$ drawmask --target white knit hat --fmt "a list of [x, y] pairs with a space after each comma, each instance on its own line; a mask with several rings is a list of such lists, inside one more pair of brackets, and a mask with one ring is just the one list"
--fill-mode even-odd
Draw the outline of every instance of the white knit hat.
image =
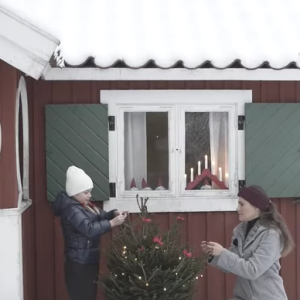
[[69, 197], [71, 197], [75, 195], [91, 189], [93, 188], [93, 183], [91, 178], [81, 169], [74, 166], [72, 166], [68, 168], [66, 175], [66, 191]]

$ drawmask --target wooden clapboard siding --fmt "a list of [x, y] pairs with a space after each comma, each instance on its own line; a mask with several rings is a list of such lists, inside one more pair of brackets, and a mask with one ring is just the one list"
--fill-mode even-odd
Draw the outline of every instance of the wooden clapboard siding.
[[19, 71], [6, 63], [0, 60], [0, 117], [2, 136], [2, 143], [0, 155], [0, 209], [5, 208], [12, 208], [17, 207], [18, 199], [18, 193], [16, 172], [15, 133], [15, 108], [17, 87], [20, 75]]
[[[253, 93], [253, 98], [256, 103], [292, 103], [299, 102], [299, 84], [294, 82], [225, 82], [221, 81], [209, 82], [187, 82], [181, 81], [171, 82], [47, 82], [27, 79], [30, 106], [31, 160], [30, 180], [31, 179], [33, 205], [32, 209], [34, 213], [23, 222], [24, 226], [23, 235], [24, 240], [30, 241], [29, 235], [33, 235], [35, 239], [33, 252], [35, 256], [34, 263], [28, 253], [23, 255], [27, 265], [34, 264], [35, 266], [24, 270], [24, 276], [34, 276], [34, 285], [29, 281], [25, 300], [67, 300], [64, 284], [63, 271], [63, 242], [59, 220], [53, 217], [50, 205], [47, 200], [46, 187], [45, 127], [45, 104], [86, 104], [99, 102], [99, 93], [101, 89], [251, 89]], [[236, 212], [209, 212], [207, 213], [185, 213], [186, 221], [183, 228], [186, 238], [192, 245], [197, 246], [201, 240], [214, 240], [228, 246], [233, 228], [237, 223]], [[300, 286], [299, 282], [300, 274], [300, 231], [298, 221], [300, 217], [300, 207], [292, 205], [292, 199], [274, 199], [274, 201], [286, 219], [297, 244], [297, 250], [282, 260], [282, 272], [289, 299], [294, 300], [300, 299]], [[234, 282], [234, 276], [225, 275], [219, 271], [212, 268], [207, 268], [203, 277], [199, 279], [197, 300], [219, 300], [230, 299]], [[161, 221], [164, 228], [168, 227], [175, 214], [157, 214], [157, 218]], [[102, 241], [102, 249], [107, 245], [110, 235], [106, 235]], [[105, 261], [103, 255], [100, 264], [101, 270], [105, 272]]]

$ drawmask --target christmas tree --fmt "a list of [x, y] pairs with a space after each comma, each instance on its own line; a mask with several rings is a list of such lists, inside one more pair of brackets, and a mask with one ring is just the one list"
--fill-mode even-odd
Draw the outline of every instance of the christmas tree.
[[141, 212], [134, 222], [129, 218], [119, 230], [115, 233], [111, 242], [108, 258], [108, 264], [109, 274], [98, 282], [105, 294], [107, 300], [191, 300], [195, 291], [194, 287], [205, 265], [206, 257], [195, 257], [187, 245], [181, 245], [180, 228], [184, 218], [179, 214], [168, 232], [162, 233], [159, 226], [147, 210], [147, 204], [148, 198], [144, 199], [137, 196], [137, 202]]

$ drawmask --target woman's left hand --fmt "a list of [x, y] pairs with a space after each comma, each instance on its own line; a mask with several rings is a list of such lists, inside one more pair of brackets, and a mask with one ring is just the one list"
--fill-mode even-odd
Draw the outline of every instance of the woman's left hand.
[[207, 244], [207, 248], [210, 249], [210, 253], [214, 256], [220, 256], [221, 252], [224, 250], [223, 246], [220, 245], [220, 244], [213, 242], [208, 242]]

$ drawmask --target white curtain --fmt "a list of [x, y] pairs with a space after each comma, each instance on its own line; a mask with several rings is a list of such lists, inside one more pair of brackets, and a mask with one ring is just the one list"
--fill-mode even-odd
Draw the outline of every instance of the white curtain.
[[[211, 112], [209, 116], [210, 139], [211, 157], [211, 162], [215, 162], [215, 174], [213, 174], [218, 176], [219, 168], [220, 166], [222, 169], [222, 181], [225, 182], [225, 174], [228, 173], [228, 112]], [[211, 188], [218, 188], [214, 183]]]
[[141, 183], [143, 178], [147, 181], [147, 143], [146, 120], [146, 112], [124, 112], [124, 126], [125, 158], [125, 189], [130, 191], [130, 186], [133, 178], [135, 180], [137, 188], [140, 190], [142, 187]]

